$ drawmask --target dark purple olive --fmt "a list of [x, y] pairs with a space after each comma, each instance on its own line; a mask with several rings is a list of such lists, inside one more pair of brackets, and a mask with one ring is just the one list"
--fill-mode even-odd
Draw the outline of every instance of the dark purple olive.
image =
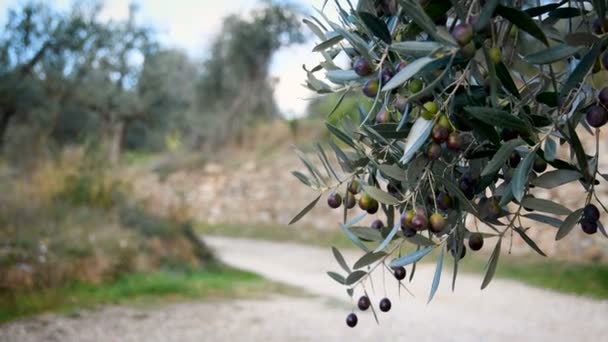
[[417, 232], [414, 228], [408, 227], [402, 227], [404, 237], [410, 238], [416, 235], [417, 233]]
[[521, 157], [518, 151], [513, 151], [510, 156], [508, 162], [510, 167], [512, 168], [516, 168], [519, 164], [521, 160]]
[[335, 193], [333, 194], [332, 194], [328, 197], [327, 202], [329, 206], [330, 207], [334, 209], [339, 208], [342, 203], [342, 198], [339, 193]]
[[354, 60], [353, 64], [353, 68], [358, 76], [366, 76], [372, 73], [373, 70], [371, 65], [370, 64], [365, 58], [361, 57], [358, 57]]
[[533, 170], [538, 173], [540, 173], [544, 172], [547, 168], [547, 163], [544, 159], [540, 158], [536, 158], [533, 164]]
[[476, 251], [480, 250], [483, 246], [484, 241], [481, 233], [473, 233], [469, 236], [468, 243], [471, 250]]
[[589, 125], [593, 127], [598, 128], [602, 126], [608, 122], [608, 114], [605, 109], [600, 106], [595, 105], [590, 107], [587, 111], [586, 115], [586, 119]]
[[608, 19], [604, 18], [600, 19], [601, 18], [598, 18], [594, 20], [592, 24], [592, 28], [594, 33], [599, 34], [608, 33]]
[[391, 121], [391, 117], [389, 111], [386, 110], [386, 107], [382, 107], [378, 112], [376, 115], [375, 119], [375, 123], [377, 124], [381, 124], [388, 123]]
[[388, 298], [384, 298], [380, 301], [379, 306], [379, 307], [382, 312], [386, 312], [390, 311], [392, 305], [390, 300]]
[[471, 24], [467, 23], [461, 23], [463, 24], [456, 25], [452, 31], [451, 33], [454, 38], [458, 43], [460, 46], [464, 46], [468, 44], [472, 40], [473, 36], [473, 27]]
[[587, 234], [591, 235], [596, 233], [598, 228], [598, 224], [597, 221], [592, 221], [588, 219], [582, 219], [580, 223], [582, 230]]
[[441, 147], [439, 144], [435, 143], [431, 143], [427, 151], [427, 156], [430, 160], [434, 160], [438, 159], [441, 155]]
[[[461, 245], [460, 248], [460, 255], [459, 259], [463, 259], [466, 254], [466, 247], [463, 245]], [[455, 258], [456, 258], [457, 253], [457, 249], [456, 247], [452, 247], [450, 250], [451, 255]]]
[[383, 68], [382, 72], [381, 73], [381, 77], [382, 83], [383, 85], [389, 82], [390, 80], [394, 75], [391, 69], [387, 68]]
[[451, 208], [452, 206], [452, 199], [448, 194], [444, 192], [440, 192], [437, 196], [436, 199], [437, 207], [442, 210], [447, 210]]
[[349, 327], [353, 328], [357, 325], [358, 321], [357, 315], [354, 313], [349, 313], [346, 319], [346, 323]]
[[503, 128], [501, 132], [501, 137], [504, 142], [515, 139], [518, 137], [518, 132], [514, 130], [507, 128]]
[[586, 219], [593, 221], [598, 221], [600, 217], [600, 212], [598, 208], [593, 204], [589, 204], [584, 207], [583, 212], [583, 217]]
[[447, 141], [447, 148], [453, 151], [459, 151], [462, 147], [462, 138], [460, 134], [455, 132], [449, 134]]
[[440, 144], [448, 140], [449, 132], [447, 128], [437, 125], [435, 125], [432, 130], [432, 138], [435, 143]]
[[370, 299], [366, 296], [361, 296], [358, 301], [358, 308], [363, 311], [365, 311], [370, 307], [371, 303]]
[[397, 280], [403, 280], [406, 276], [406, 270], [404, 267], [401, 266], [393, 268], [394, 275]]
[[384, 226], [383, 222], [382, 221], [377, 219], [378, 220], [374, 220], [371, 224], [370, 227], [374, 229], [379, 230], [383, 228]]

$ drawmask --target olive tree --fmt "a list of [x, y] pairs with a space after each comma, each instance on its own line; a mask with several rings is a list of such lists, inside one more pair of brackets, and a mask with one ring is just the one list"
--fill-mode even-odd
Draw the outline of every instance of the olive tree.
[[[357, 5], [336, 3], [338, 22], [330, 21], [323, 11], [304, 21], [320, 41], [313, 50], [322, 54], [323, 62], [307, 71], [306, 86], [319, 94], [335, 93], [343, 96], [357, 90], [369, 98], [371, 110], [359, 109], [358, 118], [325, 125], [334, 138], [329, 144], [341, 169], [328, 159], [329, 154], [319, 145], [318, 156], [325, 172], [302, 153], [298, 153], [308, 171], [293, 173], [301, 182], [319, 192], [319, 196], [294, 217], [292, 223], [304, 216], [326, 194], [329, 207], [343, 210], [342, 232], [361, 250], [361, 258], [350, 266], [336, 248], [332, 249], [342, 271], [327, 273], [353, 296], [355, 288], [364, 290], [371, 273], [387, 267], [399, 281], [406, 277], [405, 266], [411, 265], [410, 280], [414, 275], [416, 263], [428, 256], [437, 257], [436, 270], [430, 290], [429, 302], [437, 290], [445, 257], [453, 260], [452, 290], [457, 278], [458, 264], [468, 249], [476, 251], [488, 243], [493, 245], [481, 286], [485, 288], [493, 278], [503, 246], [518, 235], [538, 254], [546, 255], [530, 236], [524, 218], [555, 226], [557, 241], [569, 234], [578, 225], [586, 234], [607, 233], [599, 220], [601, 210], [608, 211], [596, 194], [596, 186], [608, 177], [598, 170], [600, 129], [608, 120], [607, 68], [608, 24], [605, 0], [545, 2], [500, 0], [430, 1], [404, 0], [360, 0]], [[586, 200], [575, 209], [534, 195], [541, 189], [555, 189], [574, 182], [586, 193]], [[342, 52], [352, 60], [352, 68], [340, 69], [333, 59]], [[591, 135], [596, 142], [595, 150], [583, 148], [582, 135]], [[367, 294], [358, 299], [359, 310], [367, 310], [371, 304]], [[378, 215], [370, 227], [362, 227], [359, 223], [367, 215]], [[391, 310], [390, 299], [384, 298], [378, 304], [380, 311]], [[485, 225], [488, 230], [479, 231], [467, 218], [474, 218]], [[354, 312], [347, 315], [347, 324], [352, 327], [358, 323]], [[329, 118], [341, 104], [341, 97], [328, 114]], [[522, 208], [536, 211], [527, 215]]]

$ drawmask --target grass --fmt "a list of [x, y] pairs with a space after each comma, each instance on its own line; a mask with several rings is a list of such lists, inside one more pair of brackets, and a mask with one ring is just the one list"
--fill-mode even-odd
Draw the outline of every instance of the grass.
[[266, 295], [272, 293], [298, 294], [296, 290], [283, 285], [271, 282], [255, 274], [223, 266], [216, 266], [204, 271], [199, 270], [185, 271], [159, 271], [151, 273], [139, 273], [124, 276], [113, 282], [97, 285], [78, 283], [63, 288], [47, 289], [32, 293], [0, 293], [0, 323], [23, 317], [50, 311], [57, 311], [69, 313], [85, 308], [91, 308], [104, 304], [116, 304], [123, 303], [148, 305], [161, 303], [168, 300], [202, 299], [209, 298], [235, 298]]
[[[504, 254], [500, 257], [496, 273], [496, 277], [520, 281], [531, 286], [548, 289], [564, 293], [576, 294], [599, 299], [608, 299], [608, 264], [601, 264], [581, 263], [540, 257], [535, 255], [525, 256], [517, 256]], [[476, 255], [472, 258], [467, 254], [462, 264], [465, 271], [477, 273], [484, 273], [488, 255]]]
[[[541, 257], [536, 255], [522, 256], [509, 255], [502, 252], [495, 275], [499, 278], [517, 280], [529, 285], [565, 293], [575, 294], [600, 299], [608, 299], [608, 264], [600, 264], [582, 263]], [[338, 230], [324, 231], [311, 228], [257, 225], [218, 224], [220, 225], [197, 225], [197, 231], [202, 234], [208, 234], [261, 239], [273, 241], [287, 241], [313, 245], [323, 247], [353, 248], [353, 244]], [[489, 254], [485, 253], [473, 253], [469, 250], [466, 257], [462, 260], [461, 267], [465, 272], [483, 274], [485, 273], [485, 267]], [[432, 253], [426, 260], [436, 260]]]

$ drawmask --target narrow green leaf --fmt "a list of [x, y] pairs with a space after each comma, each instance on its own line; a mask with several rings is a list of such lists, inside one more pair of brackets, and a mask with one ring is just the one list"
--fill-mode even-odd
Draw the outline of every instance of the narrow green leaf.
[[481, 31], [487, 27], [491, 19], [498, 4], [499, 0], [488, 0], [483, 7], [475, 23], [474, 27], [475, 31]]
[[515, 227], [514, 229], [528, 245], [538, 253], [541, 255], [546, 257], [546, 255], [531, 238], [527, 235], [525, 231], [519, 227]]
[[400, 228], [401, 227], [400, 220], [399, 222], [393, 226], [393, 227], [389, 233], [383, 241], [374, 251], [375, 252], [379, 252], [385, 249], [393, 239], [396, 234]]
[[345, 281], [345, 285], [351, 285], [355, 283], [368, 274], [364, 271], [361, 270], [357, 270], [349, 274]]
[[388, 255], [384, 252], [380, 251], [378, 252], [371, 252], [364, 255], [354, 264], [353, 269], [357, 269], [370, 265]]
[[549, 200], [531, 197], [524, 197], [521, 202], [524, 207], [540, 211], [557, 215], [569, 215], [572, 211], [562, 205]]
[[579, 180], [582, 176], [579, 171], [571, 170], [554, 170], [552, 171], [546, 172], [537, 178], [532, 181], [532, 184], [539, 187], [547, 189], [552, 189], [571, 182]]
[[427, 56], [439, 48], [444, 46], [434, 41], [406, 41], [402, 42], [394, 42], [389, 49], [402, 55], [417, 57], [422, 57]]
[[588, 168], [587, 156], [585, 152], [581, 142], [576, 132], [574, 127], [570, 121], [567, 122], [568, 129], [568, 133], [570, 137], [570, 144], [572, 149], [574, 149], [575, 154], [577, 161], [578, 166], [582, 172], [583, 176], [586, 180], [590, 180], [591, 177], [589, 173]]
[[422, 70], [426, 65], [435, 60], [434, 58], [428, 57], [424, 57], [417, 59], [410, 63], [404, 68], [395, 75], [382, 87], [382, 91], [386, 91], [394, 89], [400, 86], [412, 78]]
[[327, 39], [324, 33], [316, 24], [311, 21], [307, 19], [303, 19], [303, 21], [309, 28], [320, 40], [324, 41]]
[[491, 175], [499, 171], [505, 163], [513, 151], [516, 147], [525, 144], [523, 140], [518, 138], [518, 139], [511, 140], [503, 144], [495, 154], [483, 170], [481, 176]]
[[431, 247], [427, 247], [422, 249], [421, 249], [414, 252], [405, 256], [392, 260], [390, 264], [390, 267], [394, 267], [405, 266], [418, 261], [431, 252], [434, 249]]
[[584, 48], [580, 46], [572, 46], [565, 44], [560, 44], [536, 52], [528, 55], [524, 57], [527, 62], [533, 64], [548, 64], [563, 60], [563, 59], [581, 51]]
[[474, 117], [484, 122], [488, 122], [495, 126], [513, 129], [523, 133], [525, 132], [529, 132], [529, 125], [520, 118], [510, 114], [509, 112], [489, 107], [482, 107], [466, 106], [464, 109]]
[[378, 166], [378, 168], [383, 174], [395, 180], [405, 182], [407, 181], [406, 176], [406, 172], [397, 165], [395, 164], [390, 165], [388, 164], [382, 164]]
[[583, 209], [578, 209], [570, 214], [564, 221], [560, 228], [559, 229], [556, 235], [556, 240], [560, 240], [570, 233], [570, 232], [578, 222], [579, 220], [582, 215]]
[[346, 85], [361, 78], [353, 69], [346, 70], [340, 69], [333, 70], [328, 70], [326, 73], [326, 78], [330, 81], [335, 84], [341, 84]]
[[351, 271], [349, 267], [344, 258], [340, 252], [337, 248], [332, 246], [332, 252], [336, 260], [341, 267], [348, 273], [352, 272]]
[[592, 68], [602, 51], [602, 43], [601, 41], [593, 45], [593, 46], [590, 50], [581, 60], [577, 65], [568, 78], [562, 87], [560, 91], [560, 98], [563, 98], [570, 93], [570, 91], [577, 87], [581, 83]]
[[[407, 16], [411, 18], [417, 26], [423, 30], [431, 37], [435, 40], [442, 43], [452, 45], [456, 45], [455, 41], [449, 36], [445, 36], [438, 33], [437, 29], [433, 21], [427, 14], [424, 9], [417, 0], [398, 0], [406, 11]], [[440, 3], [437, 0], [432, 3]], [[442, 10], [443, 14], [448, 11]]]
[[522, 216], [536, 221], [550, 225], [556, 228], [560, 228], [563, 223], [563, 221], [557, 218], [535, 213], [529, 213], [531, 214], [526, 214]]
[[316, 199], [311, 202], [303, 209], [290, 221], [288, 225], [290, 225], [298, 221], [310, 211], [317, 203], [321, 197], [321, 193]]
[[379, 202], [382, 203], [390, 205], [398, 205], [399, 201], [394, 197], [388, 193], [383, 191], [378, 188], [374, 186], [362, 185], [363, 188], [366, 193]]
[[512, 23], [520, 29], [528, 33], [542, 42], [548, 46], [549, 44], [547, 39], [543, 31], [533, 19], [525, 12], [515, 8], [506, 6], [498, 5], [495, 12]]
[[339, 97], [331, 111], [327, 114], [327, 118], [330, 119], [331, 117], [339, 107], [343, 101], [348, 92], [349, 91], [344, 91]]
[[363, 251], [368, 252], [369, 250], [361, 240], [355, 235], [344, 225], [340, 225], [341, 230], [342, 230], [347, 237], [358, 247], [363, 250]]
[[429, 298], [426, 304], [430, 303], [434, 296], [438, 288], [440, 281], [442, 270], [444, 255], [444, 250], [442, 249], [441, 253], [438, 259], [434, 276], [430, 292]]
[[392, 41], [391, 35], [384, 21], [383, 21], [376, 16], [370, 13], [366, 12], [358, 12], [359, 15], [366, 27], [377, 37], [384, 41], [385, 43], [390, 45]]
[[550, 137], [547, 137], [545, 141], [544, 148], [544, 157], [546, 161], [550, 162], [554, 160], [555, 160], [556, 153], [557, 149], [557, 145], [555, 141]]
[[311, 181], [302, 173], [298, 171], [293, 171], [292, 174], [299, 180], [304, 184], [310, 187], [311, 185]]
[[341, 35], [337, 35], [324, 41], [314, 47], [312, 51], [317, 52], [325, 50], [339, 43], [343, 38]]
[[353, 234], [362, 239], [370, 241], [382, 241], [383, 237], [379, 231], [375, 229], [368, 227], [362, 227], [356, 226], [358, 227], [350, 227], [349, 229]]
[[332, 271], [328, 272], [327, 271], [328, 276], [329, 276], [333, 279], [340, 284], [344, 285], [346, 281], [346, 279], [341, 275], [335, 272], [330, 272]]
[[514, 172], [511, 182], [511, 190], [514, 197], [517, 201], [521, 201], [525, 193], [528, 181], [529, 175], [531, 171], [533, 162], [536, 155], [534, 151], [530, 151], [522, 161], [517, 167]]
[[500, 254], [502, 238], [499, 238], [493, 251], [488, 261], [486, 274], [485, 275], [481, 287], [482, 290], [487, 287], [491, 281], [495, 273], [495, 272]]
[[417, 234], [412, 237], [408, 237], [404, 239], [413, 244], [425, 247], [428, 246], [434, 246], [437, 244], [428, 238], [420, 234]]
[[356, 150], [357, 149], [351, 137], [350, 137], [345, 133], [341, 130], [335, 126], [329, 123], [326, 123], [326, 126], [331, 133], [346, 144]]
[[495, 67], [496, 75], [505, 89], [514, 96], [519, 99], [522, 97], [511, 75], [509, 70], [503, 62], [496, 64]]
[[434, 122], [433, 120], [427, 120], [420, 116], [415, 122], [411, 129], [404, 150], [404, 154], [399, 163], [406, 164], [413, 158], [416, 153], [428, 139], [430, 135]]

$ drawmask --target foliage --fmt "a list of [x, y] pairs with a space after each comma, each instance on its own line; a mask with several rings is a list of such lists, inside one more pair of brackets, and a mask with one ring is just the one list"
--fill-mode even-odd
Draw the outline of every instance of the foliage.
[[250, 15], [225, 17], [222, 34], [217, 37], [204, 63], [190, 58], [185, 52], [160, 46], [155, 29], [141, 23], [137, 5], [130, 6], [129, 16], [122, 20], [104, 20], [100, 14], [104, 6], [96, 2], [79, 2], [69, 11], [60, 11], [42, 1], [29, 1], [9, 10], [5, 27], [0, 34], [0, 144], [5, 154], [19, 160], [23, 146], [63, 147], [72, 144], [94, 144], [104, 149], [109, 162], [117, 163], [123, 149], [157, 151], [181, 146], [198, 147], [214, 142], [221, 143], [231, 139], [237, 140], [244, 129], [257, 122], [276, 118], [278, 113], [273, 98], [274, 81], [269, 76], [270, 63], [275, 52], [283, 46], [301, 42], [303, 38], [294, 8], [265, 1]]
[[286, 290], [273, 283], [268, 282], [254, 274], [218, 265], [204, 271], [198, 270], [165, 270], [153, 272], [124, 275], [114, 281], [100, 284], [74, 283], [60, 288], [48, 289], [32, 294], [17, 293], [9, 294], [0, 294], [0, 322], [5, 322], [22, 317], [49, 311], [63, 311], [72, 312], [85, 308], [89, 308], [104, 304], [111, 304], [138, 301], [149, 304], [158, 303], [165, 300], [188, 299], [214, 297], [237, 297], [254, 294], [258, 294], [270, 287], [278, 291]]
[[[460, 1], [360, 0], [357, 7], [336, 5], [339, 22], [333, 22], [322, 13], [304, 21], [321, 42], [314, 49], [323, 55], [323, 62], [307, 71], [306, 86], [320, 94], [344, 94], [359, 90], [369, 99], [372, 108], [354, 122], [347, 117], [339, 123], [327, 122], [327, 128], [344, 146], [330, 145], [342, 170], [337, 171], [322, 150], [317, 153], [323, 168], [319, 168], [302, 153], [297, 152], [308, 172], [293, 172], [297, 179], [321, 194], [294, 218], [293, 224], [315, 206], [323, 194], [327, 194], [330, 207], [343, 206], [342, 232], [364, 253], [355, 272], [341, 263], [338, 251], [335, 257], [347, 274], [332, 272], [332, 278], [345, 285], [351, 297], [355, 287], [364, 287], [372, 272], [380, 268], [396, 268], [412, 265], [411, 281], [417, 262], [438, 254], [437, 271], [430, 293], [431, 300], [439, 283], [444, 253], [453, 261], [452, 290], [455, 286], [459, 261], [466, 253], [465, 242], [473, 250], [481, 249], [484, 240], [493, 247], [481, 287], [485, 288], [493, 278], [501, 255], [515, 234], [539, 254], [545, 255], [530, 236], [526, 218], [557, 226], [556, 240], [565, 237], [578, 222], [588, 235], [600, 231], [606, 235], [593, 200], [606, 211], [596, 194], [596, 186], [606, 177], [598, 170], [600, 129], [608, 120], [608, 98], [600, 93], [593, 74], [607, 72], [594, 67], [601, 57], [608, 58], [608, 28], [604, 28], [605, 9], [602, 1], [594, 1], [583, 10], [580, 3], [563, 2], [549, 6], [523, 5], [510, 1]], [[588, 196], [579, 208], [567, 208], [550, 200], [535, 197], [541, 189], [553, 189], [575, 181]], [[386, 220], [375, 228], [359, 227], [364, 216], [385, 213]], [[341, 52], [352, 58], [352, 69], [340, 69], [333, 60]], [[584, 149], [579, 134], [592, 134], [596, 142], [595, 150]], [[466, 226], [474, 218], [488, 227], [483, 233]], [[353, 216], [350, 209], [358, 202], [362, 212]], [[524, 209], [537, 211], [532, 215], [524, 214]]]

